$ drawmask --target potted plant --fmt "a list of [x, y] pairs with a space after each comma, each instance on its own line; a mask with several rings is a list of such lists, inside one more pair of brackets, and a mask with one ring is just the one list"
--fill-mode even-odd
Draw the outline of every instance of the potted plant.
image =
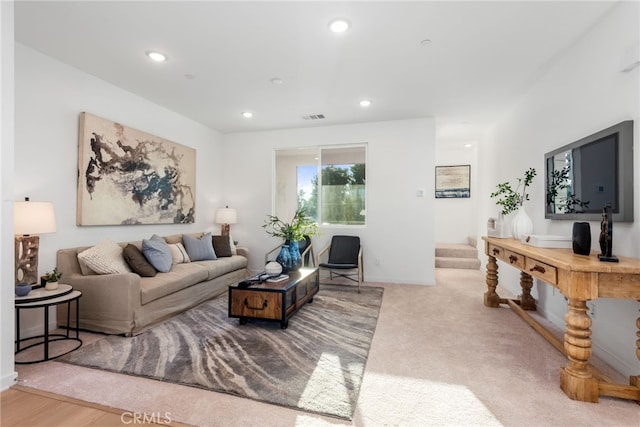
[[58, 271], [56, 266], [52, 271], [48, 272], [41, 277], [46, 281], [45, 288], [47, 290], [54, 290], [58, 288], [58, 282], [61, 277], [62, 277], [62, 273]]
[[284, 270], [288, 269], [295, 270], [300, 267], [302, 262], [300, 252], [299, 242], [304, 241], [318, 234], [318, 225], [310, 218], [305, 213], [304, 209], [298, 208], [290, 222], [285, 222], [275, 215], [267, 215], [267, 218], [262, 226], [268, 234], [274, 237], [278, 237], [284, 240], [284, 244], [276, 260], [282, 264]]
[[535, 168], [529, 168], [524, 174], [523, 178], [517, 178], [517, 184], [514, 190], [509, 182], [505, 182], [497, 184], [497, 191], [491, 193], [490, 197], [495, 197], [499, 199], [495, 202], [501, 209], [500, 215], [507, 215], [514, 212], [518, 212], [512, 221], [512, 229], [513, 237], [520, 239], [530, 234], [532, 230], [532, 222], [523, 207], [525, 201], [529, 200], [529, 196], [527, 189], [531, 184], [536, 174]]

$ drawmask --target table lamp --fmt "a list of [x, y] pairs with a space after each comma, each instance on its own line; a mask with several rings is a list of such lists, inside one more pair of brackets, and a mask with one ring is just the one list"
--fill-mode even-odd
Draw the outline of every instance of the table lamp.
[[230, 225], [237, 223], [237, 213], [236, 209], [227, 207], [223, 208], [219, 208], [216, 210], [215, 221], [217, 224], [221, 224], [221, 235], [229, 235]]
[[15, 279], [16, 283], [38, 283], [38, 262], [39, 234], [51, 233], [56, 231], [56, 225], [54, 208], [52, 202], [31, 202], [27, 196], [24, 202], [14, 202], [14, 223], [15, 245]]

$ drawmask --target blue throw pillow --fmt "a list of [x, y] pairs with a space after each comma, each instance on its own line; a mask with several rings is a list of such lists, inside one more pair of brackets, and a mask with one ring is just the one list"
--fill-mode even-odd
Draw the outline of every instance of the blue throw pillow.
[[183, 235], [183, 243], [191, 261], [210, 260], [216, 260], [217, 257], [213, 248], [212, 237], [211, 233], [207, 233], [199, 238], [195, 238], [187, 235]]
[[172, 264], [172, 256], [171, 251], [167, 243], [161, 237], [154, 234], [150, 239], [143, 239], [142, 244], [142, 252], [149, 263], [157, 270], [161, 272], [166, 272], [170, 271]]

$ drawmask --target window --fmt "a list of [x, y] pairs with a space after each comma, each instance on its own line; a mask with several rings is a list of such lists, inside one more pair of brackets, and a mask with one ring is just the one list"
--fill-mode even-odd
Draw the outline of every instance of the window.
[[276, 215], [285, 218], [292, 217], [297, 208], [303, 208], [307, 214], [321, 224], [332, 225], [366, 225], [366, 145], [322, 147], [276, 151], [276, 184], [275, 201]]

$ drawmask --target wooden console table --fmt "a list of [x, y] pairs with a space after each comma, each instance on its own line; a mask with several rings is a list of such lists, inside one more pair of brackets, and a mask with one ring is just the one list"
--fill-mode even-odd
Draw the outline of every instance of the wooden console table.
[[[589, 256], [575, 255], [571, 249], [558, 249], [540, 248], [525, 244], [513, 239], [483, 237], [485, 244], [485, 253], [488, 257], [486, 276], [487, 291], [484, 295], [484, 305], [490, 307], [497, 307], [501, 304], [507, 304], [536, 330], [568, 358], [568, 365], [560, 370], [560, 387], [570, 399], [597, 403], [600, 395], [640, 401], [640, 375], [630, 377], [630, 385], [616, 384], [588, 363], [592, 353], [591, 330], [592, 321], [588, 314], [587, 301], [599, 298], [634, 299], [640, 301], [640, 259], [619, 257], [620, 263], [600, 262], [594, 252]], [[564, 317], [565, 323], [564, 343], [559, 340], [528, 314], [525, 310], [536, 310], [536, 302], [530, 293], [534, 276], [556, 288], [568, 299], [568, 310]], [[498, 259], [521, 271], [520, 282], [523, 291], [518, 300], [501, 299], [496, 290], [498, 283]], [[636, 355], [640, 360], [640, 318], [636, 322], [637, 328]]]

